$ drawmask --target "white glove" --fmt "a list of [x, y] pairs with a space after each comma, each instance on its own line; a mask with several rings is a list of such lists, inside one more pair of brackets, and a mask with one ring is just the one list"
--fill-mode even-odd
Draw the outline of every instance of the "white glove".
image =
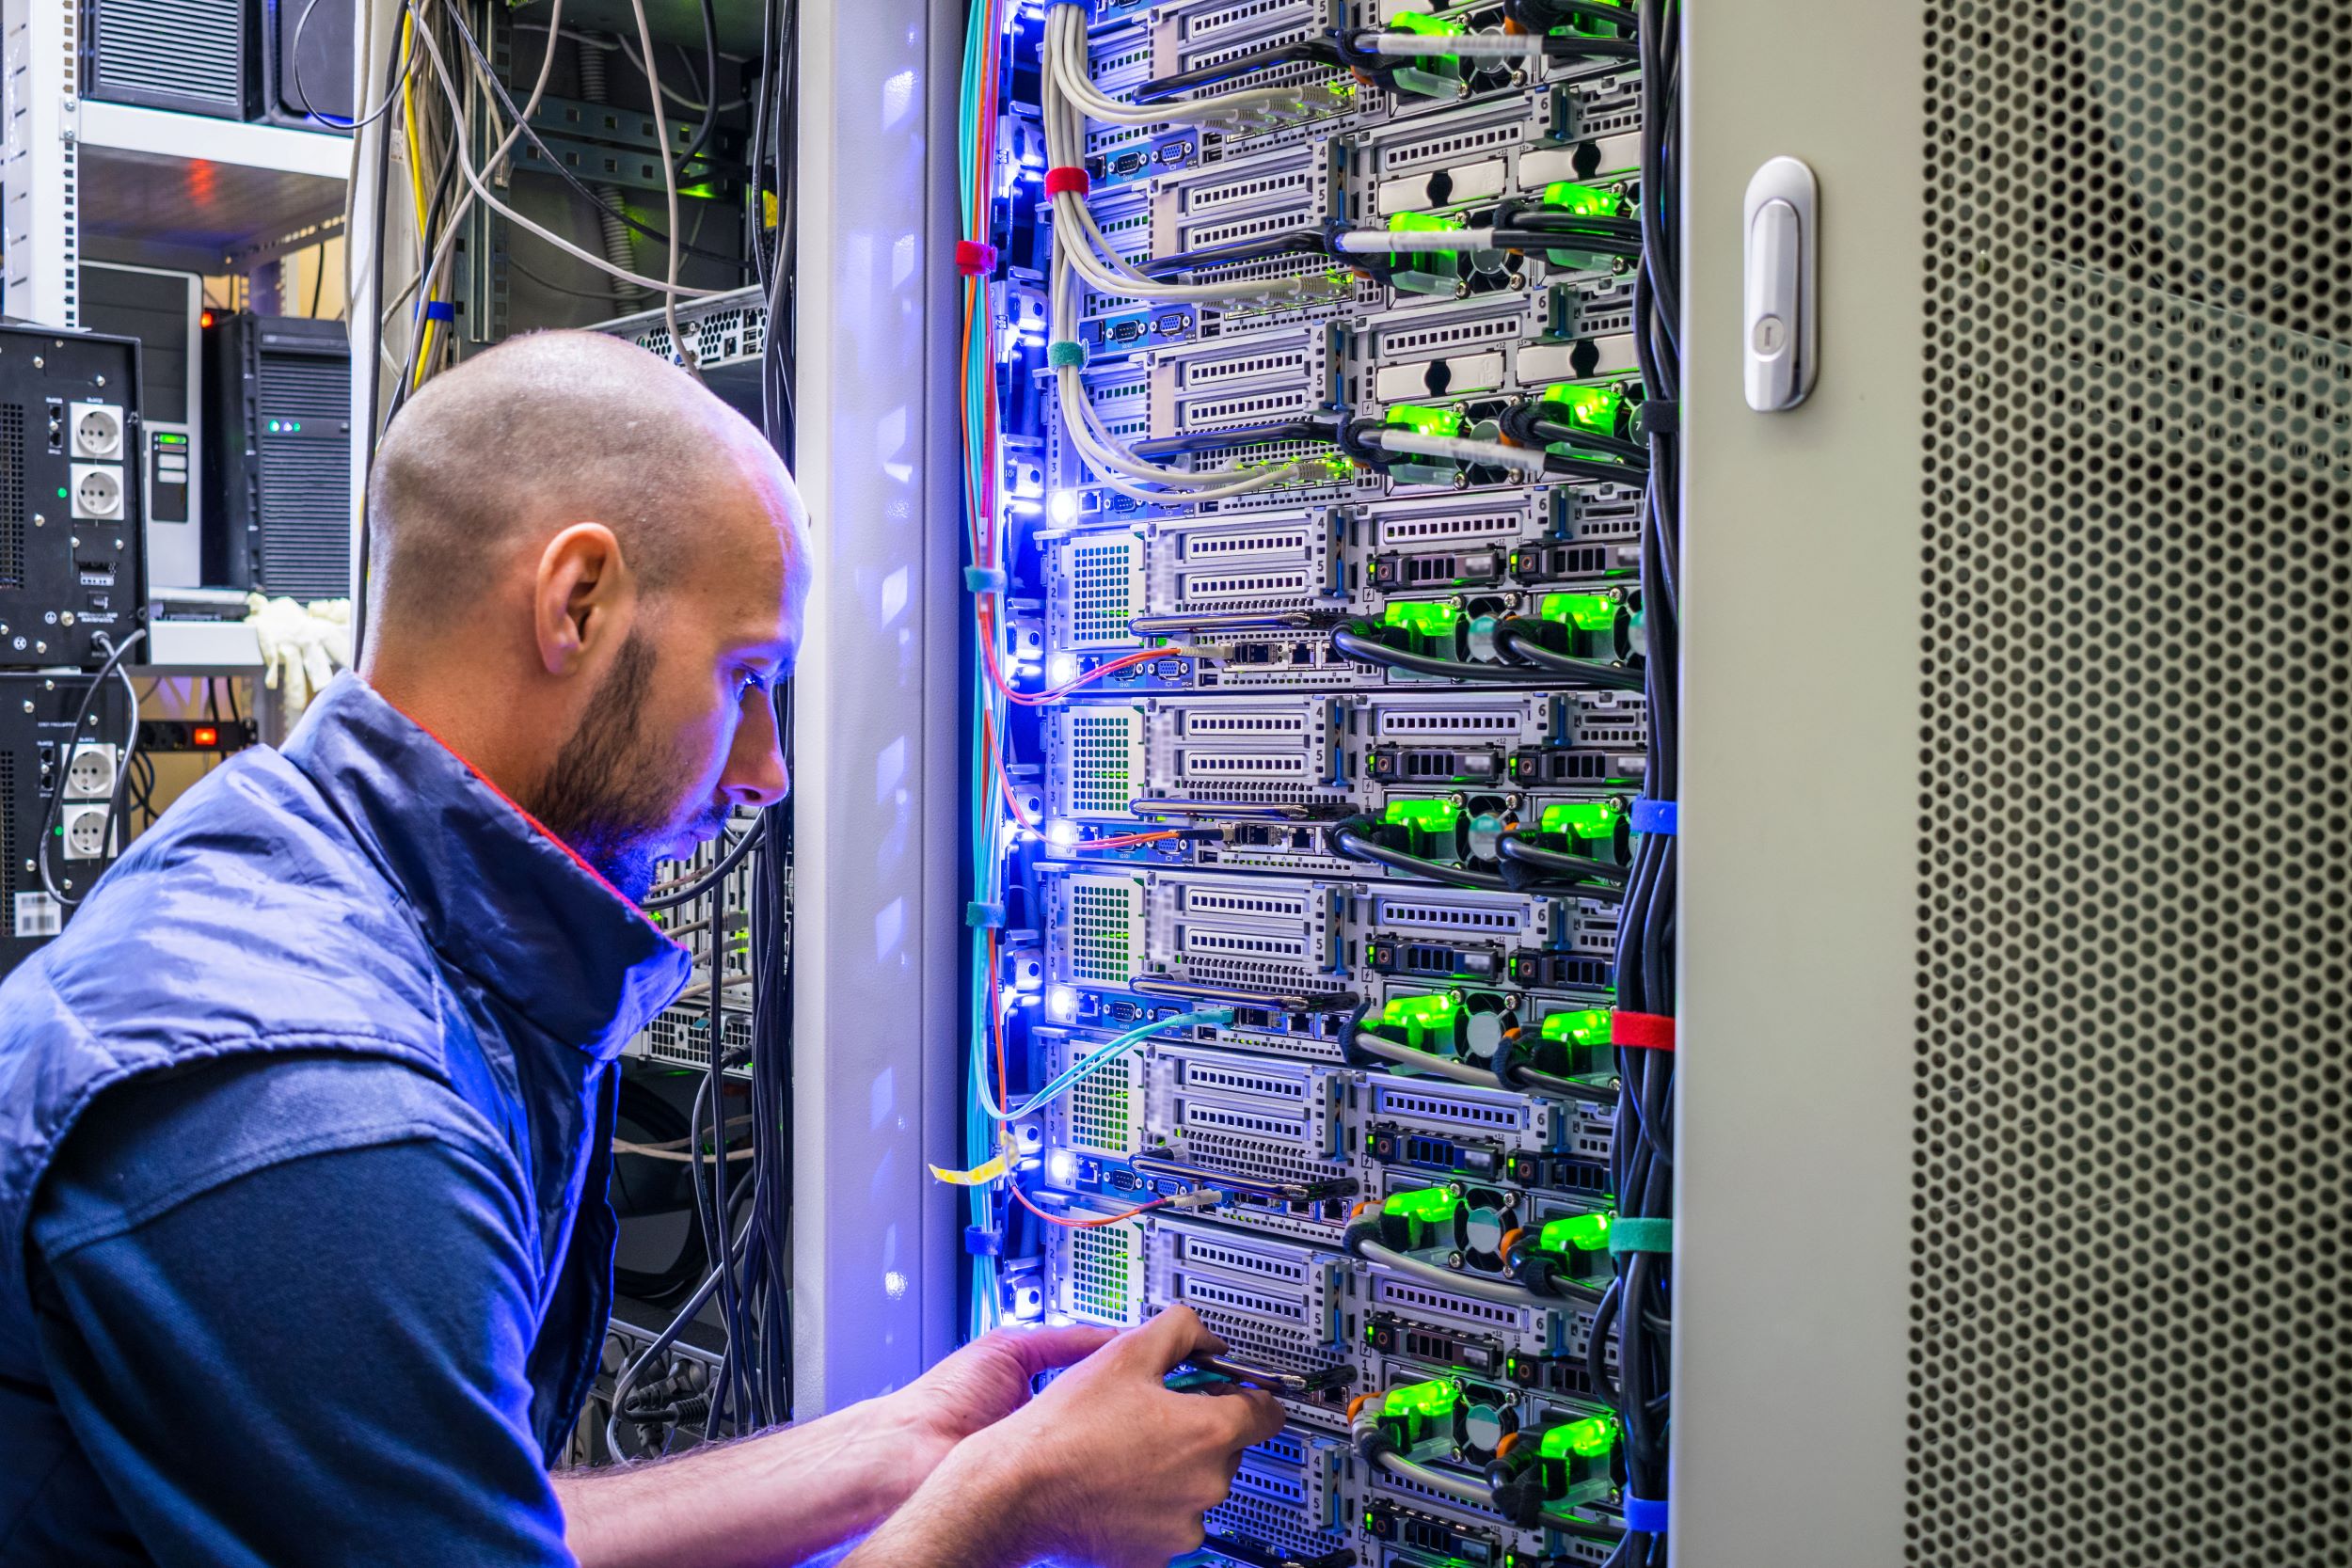
[[248, 625], [254, 628], [260, 647], [266, 689], [280, 690], [289, 722], [303, 711], [314, 691], [331, 681], [337, 668], [349, 666], [349, 600], [315, 601], [307, 608], [289, 597], [267, 598], [259, 594], [248, 594]]

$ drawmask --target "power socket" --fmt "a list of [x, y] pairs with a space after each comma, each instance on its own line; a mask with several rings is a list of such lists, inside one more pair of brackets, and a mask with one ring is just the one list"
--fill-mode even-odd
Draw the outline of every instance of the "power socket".
[[68, 800], [108, 800], [113, 794], [118, 775], [117, 748], [112, 744], [87, 743], [76, 746], [65, 771], [63, 798]]
[[100, 404], [69, 404], [72, 426], [72, 455], [78, 459], [119, 461], [122, 453], [124, 435], [124, 416], [120, 405]]
[[78, 520], [112, 521], [122, 517], [124, 502], [121, 468], [111, 465], [76, 463], [72, 466], [71, 516]]
[[111, 811], [107, 804], [67, 805], [62, 812], [63, 858], [68, 861], [85, 861], [103, 858], [107, 852]]

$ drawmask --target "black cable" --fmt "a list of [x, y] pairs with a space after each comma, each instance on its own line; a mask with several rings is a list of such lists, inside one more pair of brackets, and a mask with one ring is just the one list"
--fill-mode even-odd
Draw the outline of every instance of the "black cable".
[[1495, 639], [1497, 648], [1520, 665], [1547, 674], [1611, 689], [1642, 691], [1646, 686], [1645, 671], [1641, 667], [1583, 658], [1556, 652], [1524, 627], [1506, 621], [1498, 626]]
[[1452, 866], [1385, 847], [1341, 825], [1327, 832], [1327, 844], [1340, 857], [1385, 866], [1421, 879], [1481, 891], [1509, 891], [1508, 885], [1500, 875], [1459, 866]]
[[650, 912], [669, 910], [691, 901], [715, 890], [741, 861], [758, 846], [766, 831], [766, 820], [764, 816], [733, 840], [714, 864], [683, 887], [641, 900], [640, 908]]
[[1628, 866], [1578, 854], [1545, 848], [1508, 832], [1498, 840], [1498, 851], [1501, 856], [1555, 875], [1599, 880], [1613, 885], [1602, 891], [1612, 896], [1622, 896], [1622, 884], [1630, 877]]
[[1331, 632], [1330, 648], [1354, 661], [1408, 673], [1470, 681], [1530, 684], [1530, 672], [1524, 668], [1472, 663], [1393, 648], [1376, 640], [1341, 627]]

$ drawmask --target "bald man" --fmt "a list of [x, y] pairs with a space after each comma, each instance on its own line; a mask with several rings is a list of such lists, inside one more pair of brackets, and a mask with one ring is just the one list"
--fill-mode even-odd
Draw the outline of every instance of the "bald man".
[[[103, 878], [62, 937], [0, 984], [0, 1564], [739, 1564], [796, 1562], [863, 1533], [858, 1568], [993, 1568], [1049, 1558], [1146, 1568], [1193, 1546], [1245, 1448], [1280, 1425], [1273, 1401], [1169, 1393], [1163, 1374], [1215, 1340], [1182, 1308], [1123, 1337], [1076, 1327], [982, 1338], [900, 1392], [714, 1450], [606, 1473], [551, 1476], [595, 1368], [609, 1307], [615, 1226], [604, 1197], [619, 1048], [685, 986], [690, 959], [637, 910], [656, 867], [787, 791], [771, 692], [796, 656], [806, 584], [806, 528], [791, 480], [755, 432], [683, 374], [613, 339], [550, 333], [504, 344], [430, 382], [389, 431], [370, 480], [373, 631], [364, 673], [330, 685], [280, 752], [247, 751], [191, 789]], [[1035, 1374], [1077, 1363], [1031, 1402]]]

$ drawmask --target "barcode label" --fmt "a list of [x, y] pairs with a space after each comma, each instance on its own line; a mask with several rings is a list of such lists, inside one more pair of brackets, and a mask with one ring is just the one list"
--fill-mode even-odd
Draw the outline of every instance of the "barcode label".
[[14, 897], [14, 936], [20, 939], [55, 937], [60, 932], [62, 910], [57, 901], [45, 892], [18, 893]]

